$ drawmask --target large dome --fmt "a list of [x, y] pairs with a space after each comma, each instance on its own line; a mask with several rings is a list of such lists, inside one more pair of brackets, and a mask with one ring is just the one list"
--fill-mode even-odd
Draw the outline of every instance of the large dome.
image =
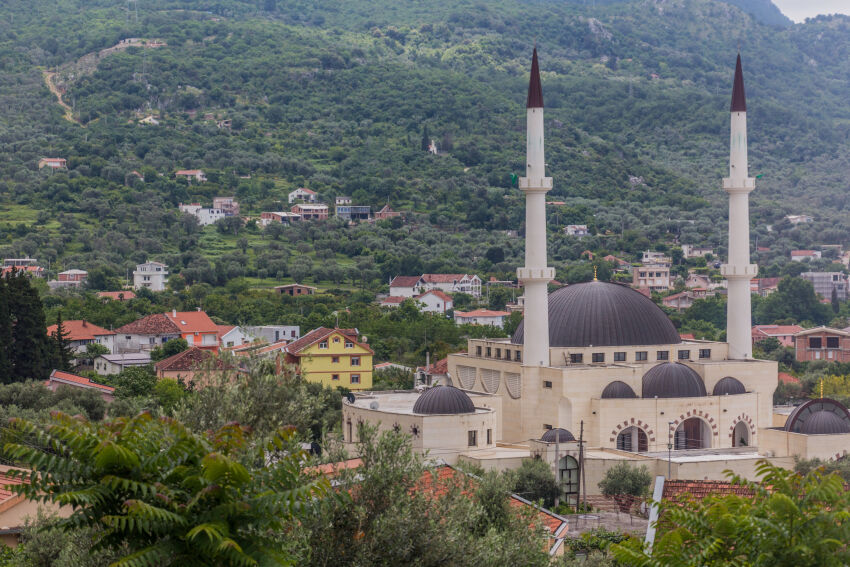
[[642, 381], [642, 398], [671, 398], [704, 397], [707, 393], [702, 378], [692, 369], [686, 365], [678, 362], [668, 362], [656, 365], [644, 374]]
[[473, 402], [467, 394], [461, 390], [452, 386], [435, 386], [424, 391], [415, 402], [413, 409], [413, 414], [456, 414], [475, 413], [475, 408]]
[[839, 402], [826, 398], [822, 398], [808, 401], [797, 407], [787, 419], [784, 429], [791, 432], [811, 435], [816, 434], [837, 434], [850, 433], [850, 412]]
[[[566, 286], [550, 294], [548, 305], [550, 347], [573, 347], [678, 344], [681, 340], [673, 324], [663, 311], [649, 298], [627, 286], [607, 282], [594, 281]], [[524, 339], [524, 319], [518, 327], [512, 339], [513, 344], [522, 344]]]
[[716, 396], [727, 395], [737, 395], [746, 393], [746, 388], [740, 381], [733, 377], [727, 376], [718, 381], [714, 386], [712, 395]]
[[637, 398], [637, 396], [631, 387], [627, 384], [621, 381], [613, 381], [606, 386], [603, 390], [601, 396], [602, 399], [630, 399]]

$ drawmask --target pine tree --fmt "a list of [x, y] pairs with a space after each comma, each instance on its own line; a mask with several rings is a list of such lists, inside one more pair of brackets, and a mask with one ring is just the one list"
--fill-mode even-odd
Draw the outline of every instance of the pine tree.
[[46, 331], [46, 323], [43, 311], [43, 306], [36, 290], [31, 284], [28, 277], [22, 272], [18, 272], [7, 278], [7, 284], [10, 318], [12, 323], [10, 356], [12, 364], [12, 373], [6, 379], [10, 381], [24, 381], [28, 379], [46, 379], [52, 362], [52, 350]]
[[4, 345], [0, 349], [0, 383], [8, 383], [12, 381], [13, 363], [11, 354], [12, 336], [12, 320], [10, 311], [9, 290], [9, 286], [5, 277], [0, 277], [0, 345]]
[[57, 315], [56, 323], [57, 327], [56, 331], [50, 338], [52, 348], [53, 368], [61, 370], [71, 370], [71, 359], [75, 357], [71, 349], [67, 338], [69, 334], [65, 329], [60, 311]]
[[421, 143], [421, 147], [422, 151], [428, 151], [430, 144], [430, 136], [427, 124], [423, 128], [423, 133]]

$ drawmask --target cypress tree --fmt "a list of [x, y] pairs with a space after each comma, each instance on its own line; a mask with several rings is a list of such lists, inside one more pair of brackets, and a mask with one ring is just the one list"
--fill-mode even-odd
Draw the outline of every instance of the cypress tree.
[[12, 338], [12, 320], [10, 311], [9, 292], [9, 286], [5, 277], [0, 277], [0, 383], [8, 383], [12, 381], [13, 365], [11, 354]]
[[427, 124], [423, 126], [423, 131], [421, 143], [421, 147], [422, 151], [428, 151], [430, 144], [430, 137], [428, 128]]
[[61, 370], [71, 370], [71, 359], [75, 357], [71, 349], [67, 338], [69, 333], [65, 330], [62, 318], [61, 311], [57, 315], [56, 323], [57, 327], [56, 331], [50, 338], [52, 344], [53, 356], [53, 368]]
[[833, 286], [831, 296], [831, 304], [834, 314], [838, 314], [840, 310], [840, 305], [838, 297], [837, 290], [835, 286]]
[[36, 290], [23, 272], [17, 272], [7, 279], [9, 306], [12, 323], [12, 338], [10, 352], [12, 363], [11, 381], [24, 381], [28, 379], [45, 379], [49, 373], [52, 360], [52, 350], [47, 334], [43, 306]]

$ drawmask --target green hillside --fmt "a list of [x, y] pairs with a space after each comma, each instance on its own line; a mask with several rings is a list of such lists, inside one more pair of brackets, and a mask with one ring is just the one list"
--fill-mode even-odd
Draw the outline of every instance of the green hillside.
[[[753, 197], [754, 237], [773, 250], [759, 264], [786, 257], [789, 248], [849, 241], [847, 214], [850, 19], [837, 16], [779, 29], [764, 6], [752, 16], [729, 4], [710, 0], [677, 0], [669, 2], [457, 1], [295, 1], [155, 0], [138, 3], [138, 13], [119, 0], [6, 2], [0, 8], [0, 106], [0, 241], [3, 255], [32, 255], [60, 267], [109, 267], [118, 276], [146, 256], [162, 259], [192, 282], [219, 284], [243, 275], [266, 281], [313, 273], [322, 281], [379, 282], [403, 269], [402, 258], [415, 258], [423, 269], [510, 272], [520, 259], [521, 242], [500, 232], [521, 227], [524, 205], [509, 179], [524, 168], [524, 92], [532, 43], [539, 43], [547, 113], [547, 160], [556, 185], [551, 198], [568, 202], [551, 210], [552, 232], [567, 223], [582, 222], [609, 236], [578, 242], [553, 234], [553, 254], [560, 268], [587, 248], [630, 254], [647, 243], [679, 236], [682, 242], [723, 246], [726, 199], [718, 184], [726, 169], [728, 106], [735, 49], [742, 48], [749, 101], [751, 170], [763, 176]], [[322, 227], [302, 226], [266, 235], [250, 225], [238, 233], [198, 227], [176, 213], [178, 202], [209, 202], [217, 194], [236, 194], [245, 213], [287, 209], [286, 193], [299, 186], [311, 187], [327, 201], [341, 193], [378, 208], [386, 203], [409, 214], [407, 230], [385, 225], [347, 228], [333, 221]], [[211, 182], [191, 187], [173, 178], [177, 168], [203, 168]], [[817, 222], [793, 230], [777, 221], [789, 213], [812, 213]], [[40, 157], [69, 159], [69, 171], [51, 174], [36, 168]], [[168, 45], [103, 51], [128, 38], [159, 40]], [[49, 71], [71, 110], [70, 121], [43, 79]], [[488, 247], [504, 248], [504, 263], [480, 263]], [[442, 151], [437, 157], [421, 151], [425, 130]], [[139, 125], [139, 118], [154, 115], [160, 125]]]

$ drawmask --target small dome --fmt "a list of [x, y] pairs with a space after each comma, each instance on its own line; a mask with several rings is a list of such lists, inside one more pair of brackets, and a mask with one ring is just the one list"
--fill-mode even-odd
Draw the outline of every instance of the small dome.
[[835, 434], [850, 433], [850, 413], [845, 406], [834, 400], [823, 398], [807, 401], [796, 408], [787, 419], [784, 429], [791, 432], [810, 435], [821, 434]]
[[692, 369], [683, 363], [675, 362], [657, 364], [644, 374], [642, 381], [642, 398], [671, 398], [704, 397], [707, 393], [701, 377]]
[[627, 384], [621, 381], [613, 381], [606, 386], [602, 392], [601, 397], [603, 399], [628, 399], [637, 398], [637, 396], [631, 387]]
[[727, 376], [718, 381], [714, 386], [712, 395], [716, 396], [727, 395], [737, 395], [746, 393], [746, 389], [740, 381], [733, 377]]
[[[627, 286], [608, 282], [594, 281], [569, 285], [550, 294], [548, 301], [550, 347], [624, 346], [635, 345], [680, 344], [681, 339], [674, 325], [663, 311], [649, 298]], [[512, 344], [524, 344], [524, 321], [521, 321], [512, 338]]]
[[435, 386], [424, 391], [416, 401], [413, 407], [413, 413], [418, 414], [456, 414], [475, 413], [475, 408], [473, 402], [467, 394], [461, 390], [452, 386]]
[[571, 432], [562, 428], [553, 428], [545, 432], [541, 438], [541, 441], [549, 443], [562, 442], [560, 443], [575, 441], [575, 438]]

